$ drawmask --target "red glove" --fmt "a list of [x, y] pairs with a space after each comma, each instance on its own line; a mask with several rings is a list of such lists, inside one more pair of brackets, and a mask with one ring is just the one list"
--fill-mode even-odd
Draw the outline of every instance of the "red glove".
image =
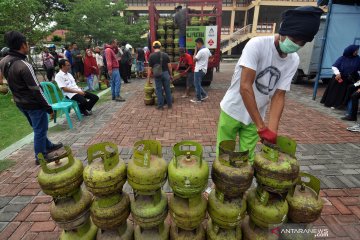
[[276, 144], [277, 134], [266, 127], [263, 128], [259, 130], [258, 129], [258, 133], [262, 141], [266, 141], [273, 144]]

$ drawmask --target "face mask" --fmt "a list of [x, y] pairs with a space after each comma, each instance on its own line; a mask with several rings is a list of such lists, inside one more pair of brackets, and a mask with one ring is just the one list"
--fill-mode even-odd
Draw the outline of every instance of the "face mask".
[[282, 52], [285, 53], [294, 53], [298, 51], [298, 50], [302, 47], [292, 41], [288, 38], [286, 36], [286, 38], [283, 42], [279, 41], [279, 45]]

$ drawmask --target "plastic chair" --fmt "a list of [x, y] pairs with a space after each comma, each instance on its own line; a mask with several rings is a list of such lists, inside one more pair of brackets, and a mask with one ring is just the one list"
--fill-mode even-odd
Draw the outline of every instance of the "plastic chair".
[[[53, 83], [49, 82], [42, 82], [40, 83], [43, 89], [46, 98], [49, 103], [54, 111], [54, 121], [56, 124], [56, 119], [57, 111], [62, 111], [65, 113], [67, 121], [69, 125], [69, 128], [72, 129], [73, 127], [69, 112], [73, 106], [72, 102], [65, 102], [61, 101], [56, 87]], [[56, 102], [54, 101], [53, 100], [50, 92], [50, 88], [54, 93]]]
[[82, 116], [79, 106], [77, 101], [72, 100], [65, 97], [62, 100], [62, 102], [72, 102], [73, 106], [73, 108], [76, 114], [79, 121], [81, 121], [83, 117]]

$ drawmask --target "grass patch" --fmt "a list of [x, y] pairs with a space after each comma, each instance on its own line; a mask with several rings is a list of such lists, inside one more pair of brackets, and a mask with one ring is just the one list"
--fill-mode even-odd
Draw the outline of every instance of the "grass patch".
[[0, 123], [1, 121], [0, 134], [1, 138], [0, 145], [0, 150], [4, 149], [13, 143], [31, 133], [32, 129], [29, 124], [26, 118], [20, 111], [12, 101], [12, 95], [9, 95], [4, 96], [0, 94]]
[[[26, 118], [20, 111], [12, 101], [12, 94], [5, 95], [0, 95], [0, 140], [0, 151], [4, 149], [32, 132], [32, 129], [28, 122]], [[109, 91], [107, 94], [103, 95], [100, 99], [98, 103], [102, 103], [111, 100], [111, 94]], [[49, 129], [49, 132], [59, 132], [64, 130], [61, 126], [57, 125]], [[102, 83], [102, 90], [95, 91], [94, 94], [97, 94], [105, 89], [106, 89], [106, 85]], [[59, 95], [60, 99], [64, 98], [63, 97], [61, 90], [57, 88]], [[55, 95], [51, 90], [51, 96], [54, 101], [55, 99]]]
[[110, 101], [112, 97], [111, 92], [110, 90], [109, 92], [108, 92], [101, 96], [98, 102], [97, 103], [97, 104], [101, 104], [105, 102]]
[[8, 159], [4, 159], [6, 160], [0, 160], [0, 172], [1, 172], [13, 166], [14, 164], [15, 166], [15, 161]]

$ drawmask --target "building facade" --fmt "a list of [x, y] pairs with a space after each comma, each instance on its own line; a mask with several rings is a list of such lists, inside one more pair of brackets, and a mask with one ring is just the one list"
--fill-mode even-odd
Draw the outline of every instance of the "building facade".
[[[286, 10], [300, 6], [316, 6], [316, 0], [243, 0], [223, 0], [222, 11], [222, 52], [225, 54], [239, 55], [244, 45], [251, 37], [265, 35], [269, 35], [274, 33], [278, 30], [281, 20], [281, 13]], [[125, 0], [125, 2], [128, 7], [125, 11], [132, 11], [135, 15], [144, 16], [148, 15], [148, 10], [149, 0]], [[159, 4], [157, 8], [165, 12], [173, 11], [175, 6], [180, 5], [185, 5], [182, 0], [177, 3], [170, 3]]]

